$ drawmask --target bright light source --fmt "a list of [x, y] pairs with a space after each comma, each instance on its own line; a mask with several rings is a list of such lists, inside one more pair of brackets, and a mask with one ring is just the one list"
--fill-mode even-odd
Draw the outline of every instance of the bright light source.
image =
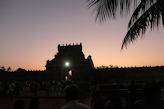
[[71, 76], [72, 76], [72, 70], [69, 70], [68, 75]]
[[69, 62], [65, 62], [65, 66], [68, 67], [70, 66], [70, 63]]
[[65, 76], [65, 80], [68, 80], [68, 76]]

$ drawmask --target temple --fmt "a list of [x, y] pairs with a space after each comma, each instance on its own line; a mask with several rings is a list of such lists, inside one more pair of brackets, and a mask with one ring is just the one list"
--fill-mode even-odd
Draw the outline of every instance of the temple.
[[84, 77], [83, 80], [86, 76], [90, 76], [88, 75], [89, 71], [90, 71], [94, 69], [94, 65], [91, 56], [88, 56], [86, 59], [82, 50], [82, 43], [74, 45], [58, 45], [58, 51], [57, 53], [52, 60], [47, 60], [47, 63], [45, 67], [46, 67], [46, 71], [50, 72], [54, 72], [56, 76], [56, 79], [62, 80], [65, 79], [69, 79], [69, 76], [72, 76], [72, 79], [77, 80], [83, 79], [81, 78]]

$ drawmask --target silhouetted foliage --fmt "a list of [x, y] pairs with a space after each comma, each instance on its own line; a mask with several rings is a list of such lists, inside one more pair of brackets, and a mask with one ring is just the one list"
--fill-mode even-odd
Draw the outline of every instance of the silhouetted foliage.
[[5, 67], [3, 65], [0, 69], [0, 72], [2, 72], [6, 71]]
[[[132, 42], [138, 38], [139, 37], [143, 36], [143, 35], [150, 26], [151, 30], [155, 28], [153, 27], [157, 27], [158, 29], [160, 22], [161, 24], [161, 19], [162, 17], [162, 22], [164, 26], [164, 1], [162, 0], [140, 0], [132, 15], [128, 25], [128, 31], [124, 38], [122, 45], [122, 49], [127, 46], [128, 43]], [[135, 7], [137, 3], [137, 0], [88, 0], [89, 2], [89, 7], [93, 7], [94, 5], [96, 12], [96, 19], [98, 19], [99, 17], [100, 22], [105, 20], [108, 18], [115, 18], [118, 10], [120, 10], [120, 14], [123, 14], [129, 12], [132, 2], [134, 2]]]
[[0, 72], [11, 72], [11, 68], [10, 67], [6, 68], [3, 66], [1, 67], [0, 68]]
[[25, 72], [26, 70], [22, 68], [19, 68], [15, 71], [18, 72]]
[[9, 68], [8, 66], [7, 71], [10, 72], [11, 70], [10, 66]]

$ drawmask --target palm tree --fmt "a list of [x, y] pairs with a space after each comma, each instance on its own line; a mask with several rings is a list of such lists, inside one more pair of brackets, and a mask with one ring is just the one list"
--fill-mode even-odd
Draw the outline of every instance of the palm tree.
[[127, 46], [128, 43], [132, 42], [138, 38], [139, 37], [143, 36], [143, 35], [150, 26], [151, 30], [153, 30], [156, 26], [158, 29], [160, 22], [161, 24], [161, 17], [162, 19], [162, 23], [164, 27], [164, 0], [140, 0], [138, 4], [137, 0], [89, 0], [89, 7], [94, 7], [94, 8], [96, 11], [96, 20], [99, 19], [100, 21], [104, 21], [108, 18], [115, 18], [119, 10], [120, 12], [120, 14], [128, 13], [130, 11], [132, 3], [134, 3], [134, 7], [135, 5], [136, 7], [130, 19], [128, 26], [128, 31], [124, 38], [123, 42], [121, 47], [122, 49]]

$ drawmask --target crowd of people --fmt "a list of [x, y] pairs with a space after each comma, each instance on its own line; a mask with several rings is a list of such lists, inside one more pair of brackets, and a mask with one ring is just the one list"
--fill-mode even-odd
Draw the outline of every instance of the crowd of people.
[[10, 82], [4, 81], [0, 81], [0, 96], [29, 96], [37, 95], [40, 96], [63, 96], [64, 87], [68, 84], [69, 83], [67, 83], [63, 81], [57, 82], [59, 81], [8, 81]]
[[[37, 97], [32, 97], [32, 98], [29, 104], [28, 109], [39, 109], [39, 98]], [[26, 108], [26, 104], [24, 100], [16, 100], [13, 106], [13, 109], [25, 109]]]
[[[79, 93], [81, 89], [76, 85], [72, 83], [61, 83], [60, 81], [60, 85], [61, 89], [57, 91], [63, 91], [61, 96], [65, 96], [66, 104], [60, 108], [63, 109], [164, 109], [163, 102], [163, 96], [164, 94], [162, 90], [163, 90], [162, 84], [156, 83], [150, 83], [144, 86], [143, 92], [138, 98], [137, 91], [135, 84], [133, 81], [129, 86], [128, 89], [129, 92], [127, 96], [126, 94], [126, 99], [123, 99], [121, 93], [120, 95], [120, 90], [118, 87], [112, 90], [111, 94], [109, 94], [109, 96], [104, 95], [101, 89], [97, 90], [93, 90], [89, 96], [90, 98], [89, 104], [83, 104], [79, 102], [78, 103]], [[35, 86], [35, 84], [33, 83], [26, 83], [26, 87], [32, 87], [33, 85], [33, 89], [31, 89], [34, 93], [34, 94], [29, 104], [28, 108], [31, 109], [39, 109], [40, 102], [39, 101], [39, 96], [36, 94], [38, 93], [37, 90], [40, 90], [41, 86], [43, 87], [45, 83], [39, 84], [39, 86]], [[25, 101], [23, 100], [16, 100], [13, 107], [15, 108], [13, 109], [25, 109]], [[59, 83], [50, 81], [46, 86], [47, 88], [54, 85], [55, 87], [59, 86]], [[8, 88], [12, 88], [10, 90], [14, 87], [15, 87], [15, 89], [17, 84], [10, 83], [8, 87]]]

